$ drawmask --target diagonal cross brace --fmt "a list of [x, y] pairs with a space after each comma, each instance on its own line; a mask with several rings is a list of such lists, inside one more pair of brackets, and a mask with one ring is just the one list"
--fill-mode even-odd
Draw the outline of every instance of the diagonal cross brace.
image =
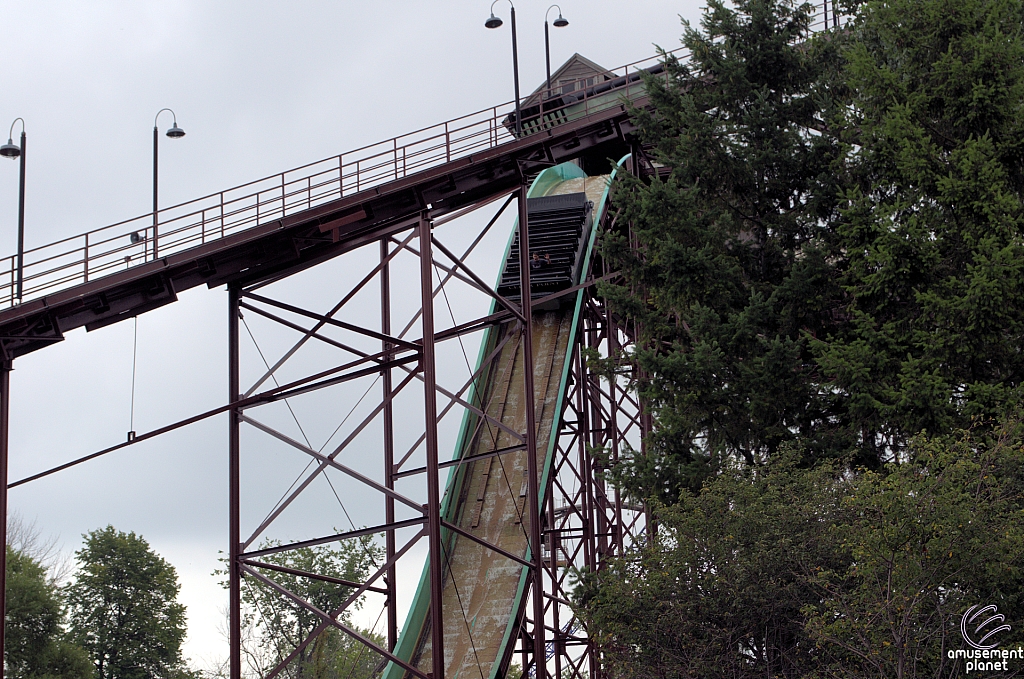
[[[321, 461], [318, 467], [290, 494], [288, 498], [273, 511], [254, 532], [248, 540], [243, 543], [243, 547], [248, 547], [302, 492], [307, 486], [329, 466], [328, 461]], [[376, 407], [356, 428], [328, 457], [331, 461], [346, 448], [355, 438], [383, 409], [390, 400], [412, 381], [415, 373], [406, 377], [393, 392], [391, 396]], [[399, 496], [402, 502], [408, 502], [404, 496]], [[421, 505], [414, 505], [418, 511], [422, 511]], [[303, 445], [302, 449], [307, 450]]]
[[284, 587], [256, 571], [243, 562], [239, 567], [256, 579], [287, 597], [300, 606], [312, 612], [321, 618], [323, 622], [336, 627], [358, 641], [422, 679], [429, 679], [429, 677], [378, 645], [358, 633]]
[[[427, 534], [427, 529], [424, 527], [372, 575], [362, 586], [350, 595], [348, 599], [332, 612], [331, 616], [339, 615], [366, 591], [378, 579], [392, 568], [398, 560], [402, 557], [422, 538]], [[299, 645], [268, 674], [265, 679], [273, 679], [318, 635], [332, 623], [324, 621], [313, 630]]]

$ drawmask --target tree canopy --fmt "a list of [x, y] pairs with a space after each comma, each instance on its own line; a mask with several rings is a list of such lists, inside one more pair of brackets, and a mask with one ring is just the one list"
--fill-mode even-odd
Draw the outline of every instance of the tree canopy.
[[895, 0], [864, 5], [844, 54], [852, 101], [846, 123], [851, 149], [835, 252], [840, 284], [844, 291], [844, 323], [811, 345], [827, 389], [827, 400], [852, 444], [881, 457], [903, 448], [909, 438], [919, 432], [940, 433], [968, 425], [972, 417], [997, 417], [1021, 401], [1024, 361], [1020, 348], [1024, 327], [1024, 221], [1022, 149], [1024, 142], [1024, 45], [1021, 4], [1015, 0], [926, 1]]
[[615, 201], [623, 209], [618, 223], [629, 223], [638, 246], [633, 247], [624, 233], [605, 233], [603, 253], [623, 274], [624, 284], [601, 286], [613, 309], [633, 320], [640, 333], [633, 359], [648, 377], [638, 386], [657, 423], [647, 459], [638, 459], [627, 480], [634, 493], [672, 501], [681, 488], [697, 489], [723, 458], [735, 456], [749, 463], [760, 462], [789, 440], [806, 438], [809, 449], [833, 449], [810, 341], [829, 332], [842, 296], [829, 254], [830, 233], [826, 227], [839, 214], [844, 144], [833, 131], [844, 114], [837, 47], [833, 41], [808, 41], [809, 7], [783, 2], [755, 0], [736, 3], [736, 10], [711, 0], [700, 31], [688, 28], [683, 39], [691, 54], [686, 61], [666, 56], [667, 78], [647, 78], [653, 111], [636, 111], [641, 138], [651, 159], [671, 172], [648, 183], [626, 177], [616, 188]]
[[7, 546], [6, 610], [4, 659], [8, 676], [14, 679], [88, 679], [93, 676], [92, 667], [84, 650], [66, 639], [62, 628], [63, 610], [60, 593], [42, 564], [24, 551]]
[[666, 57], [668, 78], [648, 77], [652, 107], [635, 115], [647, 155], [667, 172], [648, 183], [625, 177], [614, 194], [638, 248], [622, 232], [605, 234], [604, 254], [623, 275], [622, 284], [601, 286], [612, 308], [638, 327], [637, 350], [630, 356], [645, 377], [636, 386], [658, 423], [645, 458], [636, 457], [619, 478], [634, 495], [672, 501], [682, 488], [695, 489], [727, 457], [760, 464], [787, 442], [798, 442], [808, 459], [841, 458], [873, 469], [904, 456], [909, 439], [919, 433], [942, 434], [981, 418], [998, 418], [1020, 401], [1024, 356], [1019, 347], [1024, 327], [1022, 168], [1024, 69], [1020, 3], [1015, 0], [896, 0], [864, 3], [844, 30], [812, 35], [808, 6], [782, 0], [710, 1], [700, 31], [686, 28], [687, 61]]
[[[576, 594], [590, 633], [600, 645], [612, 676], [737, 678], [780, 677], [952, 677], [958, 661], [948, 659], [947, 650], [964, 647], [959, 631], [960, 616], [971, 603], [995, 604], [1009, 621], [1024, 618], [1024, 522], [1024, 431], [1018, 423], [991, 434], [966, 433], [912, 441], [913, 461], [851, 476], [827, 461], [805, 470], [796, 451], [783, 451], [761, 468], [730, 468], [709, 481], [700, 493], [684, 495], [680, 504], [660, 510], [656, 542], [603, 571], [586, 575]], [[1007, 649], [1024, 637], [1017, 628], [999, 639]]]
[[186, 632], [185, 607], [176, 601], [179, 590], [175, 568], [150, 549], [147, 541], [133, 532], [125, 533], [108, 526], [86, 533], [84, 546], [76, 552], [78, 568], [74, 582], [66, 589], [71, 637], [88, 652], [98, 679], [147, 679], [172, 676], [183, 670], [180, 648]]

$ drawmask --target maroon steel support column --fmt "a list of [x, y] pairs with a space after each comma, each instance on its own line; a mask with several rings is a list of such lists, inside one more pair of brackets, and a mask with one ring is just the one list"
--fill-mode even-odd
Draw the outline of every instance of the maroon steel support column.
[[533, 571], [532, 588], [534, 628], [533, 632], [534, 660], [537, 679], [546, 679], [544, 632], [543, 574], [542, 565], [541, 509], [539, 501], [539, 487], [536, 436], [536, 423], [532, 326], [532, 312], [527, 197], [527, 190], [524, 185], [520, 189], [518, 198], [519, 216], [519, 233], [520, 283], [522, 312], [527, 321], [523, 326], [523, 339], [524, 389], [526, 397], [526, 437], [528, 469], [529, 543]]
[[[618, 392], [615, 372], [609, 377], [609, 420], [608, 424], [611, 434], [612, 465], [617, 464], [619, 460], [622, 431], [619, 426], [619, 418]], [[622, 555], [624, 548], [624, 530], [622, 497], [618, 486], [613, 486], [613, 490], [615, 513], [615, 525], [614, 535], [616, 555]], [[609, 356], [618, 358], [620, 348], [618, 341], [618, 328], [607, 305], [606, 300], [602, 300], [602, 308], [604, 312], [608, 338], [608, 348]]]
[[[3, 359], [0, 363], [0, 539], [0, 545], [5, 546], [0, 551], [0, 623], [6, 619], [6, 561], [8, 474], [9, 413], [10, 399], [10, 373], [12, 369], [12, 361], [8, 359]], [[5, 625], [0, 624], [0, 677], [4, 674], [2, 661], [5, 649]]]
[[423, 347], [421, 363], [423, 373], [427, 488], [428, 501], [429, 565], [432, 671], [433, 679], [444, 679], [443, 619], [442, 614], [442, 557], [438, 460], [435, 349], [434, 338], [433, 292], [431, 225], [425, 213], [420, 216], [419, 228]]
[[[392, 393], [392, 372], [389, 368], [384, 370], [382, 375], [384, 407], [383, 414], [385, 487], [394, 490], [394, 433]], [[387, 262], [389, 246], [383, 238], [380, 242], [381, 272], [381, 333], [388, 336], [391, 332], [390, 289], [390, 266]], [[394, 652], [398, 637], [396, 591], [396, 568], [390, 567], [385, 577], [388, 592], [387, 609], [387, 648], [389, 652]], [[395, 530], [388, 529], [385, 538], [386, 559], [389, 563], [394, 557], [396, 549]], [[395, 500], [390, 496], [385, 496], [385, 522], [390, 525], [395, 522]], [[382, 350], [386, 352], [393, 347], [386, 341], [382, 343]], [[385, 363], [392, 359], [392, 354], [384, 356]]]
[[[240, 495], [239, 481], [240, 463], [240, 420], [238, 411], [230, 410], [229, 415], [229, 557], [228, 561], [229, 579], [229, 622], [230, 654], [229, 679], [241, 679], [241, 647], [240, 580], [239, 554], [241, 541], [239, 517]], [[229, 290], [229, 312], [228, 327], [229, 403], [235, 403], [240, 397], [239, 356], [239, 288], [231, 286]]]

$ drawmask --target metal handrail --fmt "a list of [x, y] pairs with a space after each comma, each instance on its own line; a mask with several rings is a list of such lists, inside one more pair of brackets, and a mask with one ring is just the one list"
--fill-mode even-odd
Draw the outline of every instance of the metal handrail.
[[[514, 118], [514, 100], [423, 128], [159, 210], [155, 221], [151, 212], [24, 251], [23, 301], [33, 299], [202, 244], [208, 243], [455, 160], [514, 141], [509, 120]], [[529, 125], [545, 130], [562, 123], [555, 114], [571, 109], [590, 115], [615, 106], [643, 91], [642, 83], [629, 78], [656, 65], [663, 57], [656, 55], [607, 71], [614, 78], [626, 76], [625, 84], [612, 91], [616, 97], [583, 96], [585, 79], [576, 82], [573, 102], [524, 120], [524, 132]], [[0, 257], [0, 305], [15, 306], [16, 256]], [[154, 220], [160, 227], [159, 252], [152, 253]], [[547, 91], [548, 97], [559, 97], [564, 84]], [[685, 58], [683, 47], [669, 52]], [[829, 25], [814, 24], [818, 31]]]

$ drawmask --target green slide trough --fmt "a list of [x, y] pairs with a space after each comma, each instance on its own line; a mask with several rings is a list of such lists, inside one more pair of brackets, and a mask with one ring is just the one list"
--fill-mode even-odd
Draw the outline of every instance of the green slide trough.
[[[445, 557], [442, 599], [446, 679], [498, 679], [508, 667], [528, 590], [527, 568], [446, 529], [442, 536]], [[526, 507], [527, 463], [526, 451], [513, 451], [455, 466], [450, 473], [442, 503], [443, 519], [509, 552], [530, 559], [526, 536], [530, 508]], [[533, 308], [534, 373], [538, 455], [544, 455], [539, 467], [541, 493], [548, 485], [570, 371], [570, 359], [578, 339], [584, 291], [576, 291], [541, 309]], [[480, 374], [470, 393], [470, 402], [513, 431], [525, 431], [521, 336], [512, 321], [486, 330], [477, 361]], [[559, 200], [582, 202], [581, 192], [592, 205], [579, 238], [579, 253], [570, 288], [589, 272], [597, 228], [608, 201], [608, 191], [615, 173], [590, 178], [575, 164], [567, 163], [542, 171], [530, 187], [527, 199], [548, 198], [547, 204], [559, 204]], [[431, 669], [428, 564], [426, 564], [394, 654], [427, 674]], [[514, 446], [519, 442], [496, 426], [469, 412], [463, 418], [453, 460]], [[533, 237], [540, 219], [530, 216], [531, 252], [544, 248], [544, 237]], [[393, 663], [387, 663], [383, 679], [403, 679], [409, 673]], [[518, 224], [509, 239], [505, 255], [506, 268], [514, 265], [510, 260]], [[531, 216], [536, 205], [544, 201], [529, 201]], [[553, 195], [568, 198], [550, 200]]]

